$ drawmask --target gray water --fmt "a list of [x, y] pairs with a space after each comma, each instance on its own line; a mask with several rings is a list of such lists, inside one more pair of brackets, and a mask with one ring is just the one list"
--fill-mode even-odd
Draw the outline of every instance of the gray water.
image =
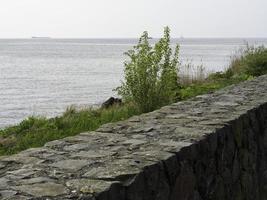
[[[0, 42], [0, 127], [16, 124], [27, 117], [33, 115], [39, 115], [51, 117], [60, 114], [69, 106], [74, 104], [78, 106], [99, 104], [111, 96], [116, 94], [111, 90], [120, 85], [120, 81], [123, 77], [123, 61], [127, 58], [122, 54], [136, 44], [137, 39], [2, 39]], [[231, 57], [241, 48], [245, 46], [245, 41], [249, 43], [258, 45], [267, 44], [267, 39], [177, 39], [172, 41], [173, 44], [178, 42], [181, 46], [180, 57], [183, 63], [190, 62], [196, 65], [202, 64], [207, 71], [220, 71], [225, 69], [228, 65]]]

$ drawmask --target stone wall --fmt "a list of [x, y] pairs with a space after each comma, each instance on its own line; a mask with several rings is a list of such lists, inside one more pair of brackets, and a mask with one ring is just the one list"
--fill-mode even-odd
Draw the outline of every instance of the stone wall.
[[95, 132], [82, 133], [74, 137], [70, 137], [47, 143], [43, 148], [30, 149], [15, 155], [0, 158], [0, 189], [1, 199], [77, 199], [100, 200], [215, 200], [263, 200], [267, 198], [267, 76], [263, 76], [254, 80], [242, 83], [211, 94], [199, 96], [188, 101], [176, 103], [147, 114], [133, 117], [126, 121], [104, 125]]

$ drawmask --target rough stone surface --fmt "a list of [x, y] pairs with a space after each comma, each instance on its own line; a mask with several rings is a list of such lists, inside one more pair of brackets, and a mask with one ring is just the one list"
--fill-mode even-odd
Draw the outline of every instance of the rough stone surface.
[[53, 197], [61, 195], [66, 193], [67, 192], [66, 187], [60, 184], [57, 184], [50, 182], [47, 183], [35, 184], [30, 185], [32, 184], [27, 185], [15, 186], [14, 189], [19, 191], [25, 193], [29, 194], [33, 196], [40, 197], [48, 196]]
[[198, 96], [188, 101], [175, 103], [153, 112], [133, 117], [125, 121], [104, 125], [94, 132], [82, 133], [76, 136], [50, 142], [43, 147], [27, 150], [15, 155], [0, 158], [0, 199], [26, 199], [49, 199], [126, 200], [257, 200], [267, 199], [267, 76], [262, 76], [256, 79], [223, 89], [212, 94]]

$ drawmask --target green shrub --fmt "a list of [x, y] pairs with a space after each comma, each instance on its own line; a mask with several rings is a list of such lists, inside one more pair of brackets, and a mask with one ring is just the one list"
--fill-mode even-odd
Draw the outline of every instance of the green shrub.
[[125, 63], [125, 67], [124, 71], [125, 75], [125, 81], [123, 82], [121, 87], [117, 88], [118, 94], [122, 96], [123, 100], [127, 102], [131, 102], [135, 103], [141, 112], [148, 112], [172, 102], [177, 98], [178, 78], [178, 67], [179, 63], [178, 59], [179, 49], [179, 45], [176, 46], [174, 55], [170, 46], [170, 30], [167, 26], [164, 31], [164, 36], [152, 47], [149, 43], [148, 33], [144, 32], [140, 39], [138, 44], [131, 50], [125, 53], [131, 59]]
[[244, 57], [242, 57], [242, 60], [246, 74], [254, 76], [259, 76], [267, 73], [267, 48], [263, 47], [265, 46], [261, 46], [257, 48], [249, 48], [246, 52]]
[[247, 47], [241, 54], [241, 56], [238, 56], [233, 59], [230, 66], [225, 73], [227, 77], [243, 75], [245, 74], [249, 76], [259, 76], [267, 73], [267, 49], [263, 46], [255, 47], [251, 47], [247, 45]]

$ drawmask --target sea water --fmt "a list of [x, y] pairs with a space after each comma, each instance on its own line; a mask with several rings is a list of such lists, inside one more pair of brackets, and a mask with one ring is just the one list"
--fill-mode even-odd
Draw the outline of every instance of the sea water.
[[[0, 127], [16, 124], [27, 117], [33, 115], [38, 115], [50, 117], [61, 114], [69, 105], [85, 106], [99, 104], [111, 96], [115, 95], [113, 89], [120, 85], [120, 82], [123, 78], [123, 63], [127, 58], [123, 53], [130, 49], [137, 43], [138, 39], [39, 39], [0, 39]], [[224, 70], [229, 64], [231, 57], [237, 53], [240, 48], [244, 48], [246, 43], [258, 45], [267, 44], [267, 39], [192, 39], [182, 38], [172, 40], [172, 46], [178, 42], [180, 45], [180, 60], [182, 64], [189, 63], [196, 65], [202, 65], [207, 72]], [[156, 39], [150, 41], [154, 43]]]

